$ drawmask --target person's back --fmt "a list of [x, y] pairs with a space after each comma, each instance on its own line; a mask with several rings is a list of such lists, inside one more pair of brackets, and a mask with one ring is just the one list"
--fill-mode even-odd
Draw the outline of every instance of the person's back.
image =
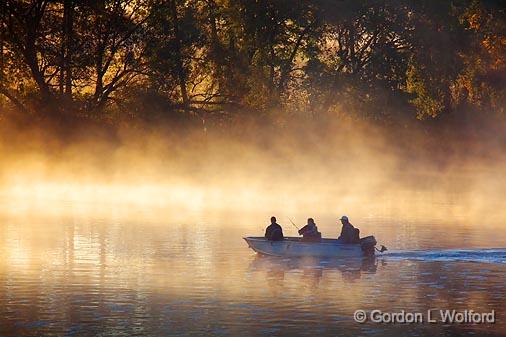
[[360, 243], [360, 232], [358, 228], [356, 228], [349, 222], [348, 217], [344, 216], [341, 218], [342, 226], [341, 233], [338, 239], [341, 243], [350, 244]]
[[266, 228], [265, 237], [266, 238], [271, 241], [278, 241], [283, 240], [284, 236], [283, 237], [282, 227], [278, 224], [276, 223], [276, 219], [275, 217], [271, 217], [271, 224]]

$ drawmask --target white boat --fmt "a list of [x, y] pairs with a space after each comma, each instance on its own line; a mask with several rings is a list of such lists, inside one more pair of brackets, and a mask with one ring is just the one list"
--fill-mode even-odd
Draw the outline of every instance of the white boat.
[[278, 241], [270, 241], [263, 237], [245, 237], [244, 239], [248, 244], [251, 249], [258, 253], [272, 256], [295, 257], [355, 257], [374, 256], [376, 241], [372, 235], [361, 240], [360, 244], [344, 244], [335, 239], [322, 239], [317, 242], [302, 241], [301, 238], [293, 237], [286, 237], [282, 240]]

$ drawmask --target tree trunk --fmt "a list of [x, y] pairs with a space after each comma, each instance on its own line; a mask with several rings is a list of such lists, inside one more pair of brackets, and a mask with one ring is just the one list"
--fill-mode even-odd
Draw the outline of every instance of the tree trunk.
[[186, 83], [186, 75], [184, 69], [182, 52], [181, 39], [179, 29], [179, 25], [178, 21], [177, 12], [176, 0], [170, 0], [170, 9], [172, 18], [175, 37], [176, 64], [182, 99], [185, 112], [189, 111], [189, 100], [187, 92]]
[[288, 81], [290, 73], [292, 70], [293, 62], [302, 43], [304, 37], [310, 28], [310, 26], [306, 26], [299, 35], [295, 44], [292, 50], [288, 59], [284, 63], [282, 67], [281, 72], [280, 79], [278, 85], [278, 92], [282, 95], [286, 87]]
[[97, 34], [97, 39], [99, 39], [95, 53], [94, 57], [95, 59], [95, 70], [96, 76], [94, 93], [93, 98], [94, 105], [98, 105], [103, 92], [103, 79], [104, 73], [103, 68], [105, 49], [106, 44], [105, 39], [102, 34], [101, 24], [102, 18], [102, 14], [105, 9], [105, 5], [104, 1], [98, 1], [96, 10], [95, 27]]
[[220, 54], [221, 49], [217, 30], [216, 15], [216, 3], [212, 0], [208, 1], [209, 20], [211, 31], [211, 52], [215, 67], [215, 72], [218, 84], [218, 90], [224, 90], [223, 79], [223, 60]]
[[23, 53], [26, 62], [29, 67], [32, 74], [33, 78], [37, 85], [39, 89], [41, 94], [41, 98], [47, 102], [45, 103], [52, 103], [53, 99], [52, 95], [39, 66], [37, 57], [37, 53], [35, 43], [35, 32], [33, 28], [29, 28], [25, 42]]
[[26, 21], [26, 35], [23, 44], [23, 48], [22, 52], [26, 62], [30, 69], [33, 78], [38, 87], [45, 106], [52, 107], [54, 102], [54, 98], [48, 85], [45, 79], [44, 74], [40, 68], [38, 59], [36, 41], [38, 31], [40, 27], [40, 23], [44, 14], [47, 2], [43, 1], [38, 1], [33, 4], [31, 8], [33, 15], [30, 15]]
[[73, 23], [73, 19], [74, 5], [73, 0], [64, 0], [64, 35], [65, 43], [64, 41], [65, 49], [64, 67], [65, 75], [65, 96], [69, 99], [71, 99], [72, 93], [72, 71], [71, 67], [72, 57], [72, 47]]

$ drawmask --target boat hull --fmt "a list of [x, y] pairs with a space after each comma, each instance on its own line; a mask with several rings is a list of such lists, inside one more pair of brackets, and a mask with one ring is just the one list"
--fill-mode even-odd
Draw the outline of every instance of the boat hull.
[[281, 241], [270, 241], [262, 237], [244, 237], [245, 240], [251, 249], [260, 254], [273, 256], [294, 257], [341, 257], [345, 258], [354, 257], [361, 257], [374, 255], [374, 250], [366, 252], [363, 251], [361, 244], [343, 244], [335, 239], [323, 239], [319, 242], [311, 242], [303, 241], [299, 238], [288, 237]]

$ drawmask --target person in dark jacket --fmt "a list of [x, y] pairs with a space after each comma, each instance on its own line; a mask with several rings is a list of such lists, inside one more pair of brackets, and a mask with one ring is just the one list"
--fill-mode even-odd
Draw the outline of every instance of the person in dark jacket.
[[354, 227], [349, 221], [348, 217], [346, 216], [342, 216], [340, 220], [342, 224], [341, 234], [340, 235], [338, 239], [341, 242], [347, 244], [355, 244], [360, 242], [359, 233], [360, 233], [359, 229]]
[[266, 228], [265, 237], [266, 238], [271, 241], [278, 241], [283, 240], [284, 236], [283, 235], [282, 227], [280, 225], [276, 223], [276, 219], [273, 215], [273, 217], [271, 217], [271, 224]]
[[307, 223], [307, 224], [298, 231], [299, 235], [303, 235], [303, 241], [319, 241], [321, 238], [321, 234], [318, 230], [313, 218], [308, 218]]

